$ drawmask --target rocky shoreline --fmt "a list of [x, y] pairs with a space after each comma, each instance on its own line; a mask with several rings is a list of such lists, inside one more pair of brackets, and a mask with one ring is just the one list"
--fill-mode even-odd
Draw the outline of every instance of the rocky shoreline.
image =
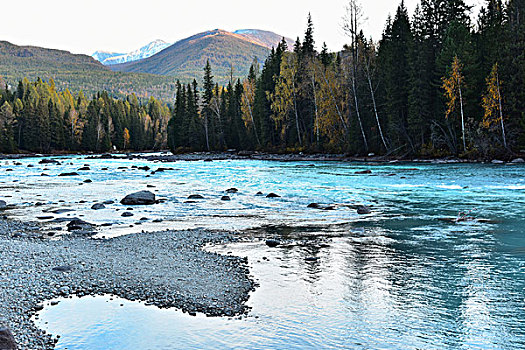
[[19, 349], [53, 349], [57, 340], [36, 327], [32, 319], [43, 306], [45, 301], [60, 297], [110, 294], [130, 300], [138, 300], [163, 308], [177, 308], [192, 315], [203, 313], [209, 316], [233, 316], [247, 313], [246, 301], [256, 285], [248, 276], [247, 259], [220, 255], [202, 250], [203, 246], [210, 243], [222, 243], [237, 240], [231, 233], [199, 230], [132, 234], [107, 240], [100, 240], [72, 234], [57, 238], [42, 238], [37, 226], [4, 219], [0, 219], [0, 301], [0, 319], [11, 329]]
[[518, 154], [511, 158], [505, 160], [495, 159], [467, 159], [451, 156], [440, 158], [402, 158], [390, 156], [383, 156], [371, 154], [367, 156], [351, 156], [344, 154], [306, 153], [270, 153], [253, 151], [199, 152], [176, 154], [166, 151], [162, 152], [120, 153], [90, 154], [48, 154], [44, 155], [40, 154], [22, 154], [0, 155], [0, 159], [10, 160], [31, 157], [46, 157], [76, 155], [84, 155], [92, 159], [142, 159], [150, 161], [170, 162], [177, 161], [208, 161], [231, 160], [250, 160], [277, 161], [287, 162], [290, 161], [313, 161], [365, 162], [376, 163], [433, 163], [437, 164], [474, 163], [490, 163], [495, 164], [518, 163], [525, 163], [524, 154]]

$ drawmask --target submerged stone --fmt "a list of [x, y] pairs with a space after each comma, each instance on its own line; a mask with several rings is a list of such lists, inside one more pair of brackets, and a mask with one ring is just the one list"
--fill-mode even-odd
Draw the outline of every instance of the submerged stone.
[[357, 207], [357, 213], [361, 215], [371, 214], [371, 209], [369, 207], [362, 205]]

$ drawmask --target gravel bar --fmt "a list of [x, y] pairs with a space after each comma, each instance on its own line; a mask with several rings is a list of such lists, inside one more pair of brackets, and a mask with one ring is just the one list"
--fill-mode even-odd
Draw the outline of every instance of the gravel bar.
[[204, 245], [211, 243], [222, 243], [236, 240], [232, 233], [200, 230], [132, 234], [107, 240], [98, 240], [83, 236], [63, 236], [58, 239], [43, 238], [35, 225], [12, 221], [0, 218], [0, 317], [10, 328], [18, 344], [19, 349], [53, 349], [57, 340], [36, 327], [31, 319], [40, 310], [45, 301], [58, 297], [112, 294], [130, 300], [138, 300], [164, 308], [177, 308], [192, 315], [203, 313], [209, 316], [233, 316], [248, 313], [245, 303], [256, 285], [248, 276], [247, 258], [220, 255], [202, 250]]

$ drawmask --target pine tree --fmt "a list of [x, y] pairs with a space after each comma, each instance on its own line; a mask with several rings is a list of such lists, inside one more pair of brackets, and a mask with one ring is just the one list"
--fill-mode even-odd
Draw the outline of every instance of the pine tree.
[[380, 42], [378, 57], [379, 68], [384, 82], [383, 87], [381, 104], [388, 121], [387, 134], [394, 148], [403, 149], [408, 145], [408, 151], [414, 153], [417, 151], [413, 140], [408, 128], [408, 112], [410, 90], [410, 74], [411, 72], [409, 55], [413, 46], [413, 38], [411, 30], [411, 26], [407, 10], [402, 2], [396, 11], [396, 15], [392, 23], [387, 26]]
[[206, 65], [204, 69], [203, 88], [204, 89], [203, 96], [203, 106], [202, 111], [204, 122], [206, 145], [207, 150], [210, 151], [211, 150], [210, 143], [210, 130], [212, 117], [211, 103], [214, 95], [213, 90], [214, 88], [213, 77], [209, 61], [208, 59]]
[[312, 18], [310, 13], [308, 14], [307, 23], [307, 28], [305, 32], [305, 35], [301, 48], [302, 57], [309, 57], [315, 54], [315, 41], [313, 36], [314, 30]]

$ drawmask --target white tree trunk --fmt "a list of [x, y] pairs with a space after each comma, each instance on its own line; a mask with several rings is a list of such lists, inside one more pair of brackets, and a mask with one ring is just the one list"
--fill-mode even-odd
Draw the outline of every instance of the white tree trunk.
[[315, 71], [313, 71], [311, 76], [313, 93], [314, 98], [315, 116], [316, 139], [317, 143], [318, 145], [320, 141], [319, 128], [319, 122], [318, 111], [317, 100], [315, 82]]
[[366, 73], [368, 80], [374, 110], [377, 124], [381, 139], [384, 146], [387, 152], [388, 152], [389, 148], [388, 147], [383, 133], [378, 114], [376, 102], [372, 84], [369, 70], [367, 65], [366, 69]]
[[302, 147], [302, 140], [300, 130], [299, 119], [297, 109], [296, 95], [295, 88], [295, 79], [293, 82], [293, 99], [295, 116], [296, 126], [298, 135], [299, 143]]
[[260, 141], [258, 136], [256, 127], [255, 123], [251, 106], [250, 102], [245, 92], [246, 91], [243, 91], [243, 95], [246, 101], [246, 105], [247, 104], [250, 116], [254, 130], [254, 132], [256, 139], [258, 145], [260, 146]]
[[500, 89], [499, 81], [499, 77], [497, 74], [496, 78], [497, 82], [498, 97], [499, 109], [500, 117], [504, 146], [507, 150], [507, 144], [505, 130], [504, 122], [503, 118], [502, 103]]
[[353, 93], [354, 97], [356, 113], [360, 127], [365, 147], [367, 153], [369, 149], [367, 140], [360, 115], [358, 103], [358, 99], [357, 94], [355, 80], [355, 73], [353, 70], [352, 85]]
[[466, 152], [467, 148], [466, 150], [465, 130], [464, 115], [463, 105], [462, 92], [461, 87], [458, 80], [458, 85], [460, 100], [461, 119], [462, 127], [462, 134], [464, 150]]

